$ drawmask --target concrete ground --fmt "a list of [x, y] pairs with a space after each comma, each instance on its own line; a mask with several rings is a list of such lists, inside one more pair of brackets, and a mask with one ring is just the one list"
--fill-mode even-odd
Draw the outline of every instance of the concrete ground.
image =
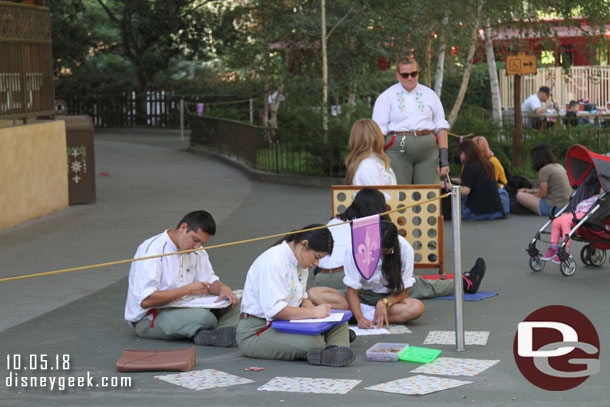
[[[500, 292], [497, 297], [464, 304], [465, 329], [491, 331], [487, 346], [470, 346], [461, 354], [451, 346], [440, 346], [444, 356], [502, 360], [499, 364], [474, 377], [456, 377], [474, 384], [419, 397], [368, 391], [364, 387], [410, 376], [415, 363], [368, 363], [364, 352], [377, 342], [405, 342], [420, 346], [430, 330], [454, 330], [454, 310], [452, 301], [425, 300], [426, 311], [422, 318], [408, 325], [414, 333], [405, 336], [359, 337], [353, 345], [359, 356], [348, 368], [313, 367], [307, 363], [246, 359], [237, 348], [197, 347], [197, 369], [216, 369], [251, 379], [257, 383], [200, 391], [189, 390], [154, 379], [155, 373], [117, 374], [114, 364], [125, 348], [169, 350], [193, 345], [187, 341], [170, 342], [139, 339], [122, 319], [129, 265], [0, 283], [0, 381], [0, 406], [101, 406], [116, 405], [139, 406], [241, 406], [270, 405], [303, 406], [326, 404], [358, 406], [417, 404], [427, 406], [465, 405], [492, 406], [608, 406], [610, 398], [607, 375], [610, 358], [605, 348], [610, 339], [609, 304], [605, 299], [610, 287], [609, 264], [599, 268], [585, 268], [577, 258], [578, 270], [572, 278], [563, 277], [553, 263], [537, 274], [530, 271], [525, 246], [545, 219], [532, 216], [512, 216], [505, 220], [463, 223], [461, 244], [464, 269], [468, 269], [478, 255], [485, 258], [489, 269], [480, 289]], [[331, 200], [329, 188], [290, 186], [251, 181], [235, 168], [185, 151], [187, 144], [175, 132], [96, 132], [97, 203], [90, 205], [79, 205], [0, 232], [0, 278], [131, 258], [142, 240], [176, 224], [183, 214], [202, 207], [215, 215], [219, 228], [210, 245], [288, 231], [316, 221], [323, 223], [330, 217]], [[537, 388], [523, 378], [514, 361], [512, 347], [517, 324], [535, 309], [552, 304], [570, 305], [585, 314], [597, 328], [601, 344], [601, 372], [574, 389], [563, 392], [550, 392]], [[7, 387], [7, 379], [32, 375], [31, 370], [8, 370], [8, 361], [20, 358], [24, 367], [44, 353], [50, 360], [69, 358], [70, 370], [66, 372], [36, 370], [33, 376], [92, 376], [98, 385], [106, 377], [130, 378], [132, 385], [126, 388], [75, 388], [63, 391], [38, 388]], [[345, 395], [260, 392], [255, 389], [277, 376], [319, 377], [363, 380], [357, 387]], [[250, 263], [273, 242], [260, 242], [208, 251], [215, 269], [225, 283], [241, 289]], [[453, 249], [451, 221], [445, 223], [445, 257], [448, 272], [453, 268]], [[266, 367], [262, 372], [243, 371], [248, 366]]]

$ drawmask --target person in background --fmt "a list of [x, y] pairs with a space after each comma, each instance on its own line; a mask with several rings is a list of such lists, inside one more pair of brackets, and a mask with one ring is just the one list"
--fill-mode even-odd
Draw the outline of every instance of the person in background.
[[538, 172], [539, 188], [537, 189], [524, 188], [517, 191], [516, 198], [519, 204], [527, 208], [534, 213], [542, 216], [546, 216], [550, 215], [553, 207], [561, 208], [568, 203], [572, 190], [565, 168], [559, 164], [549, 148], [546, 144], [539, 144], [531, 150], [532, 165], [534, 170]]
[[540, 117], [531, 117], [534, 116], [539, 116], [548, 110], [550, 106], [546, 104], [550, 97], [550, 89], [546, 86], [542, 86], [537, 93], [530, 96], [524, 101], [521, 107], [523, 118], [523, 123], [530, 127], [540, 129], [543, 121]]
[[499, 188], [503, 188], [508, 183], [504, 168], [503, 166], [491, 150], [487, 141], [484, 136], [477, 136], [472, 139], [477, 145], [483, 157], [490, 161], [494, 167], [495, 173], [495, 177]]
[[403, 57], [398, 60], [396, 67], [396, 78], [398, 82], [387, 89], [377, 98], [373, 110], [372, 118], [379, 126], [386, 139], [386, 150], [396, 174], [398, 185], [414, 184], [439, 184], [439, 175], [443, 177], [449, 174], [448, 149], [448, 132], [449, 124], [445, 118], [445, 113], [440, 99], [432, 89], [418, 83], [419, 66], [416, 60], [410, 57]]
[[354, 123], [351, 130], [349, 141], [350, 152], [346, 159], [346, 167], [347, 169], [345, 181], [346, 185], [396, 185], [396, 177], [390, 165], [390, 160], [384, 151], [384, 138], [377, 123], [370, 119], [361, 119]]
[[589, 124], [589, 119], [582, 117], [578, 118], [578, 113], [580, 110], [580, 104], [576, 101], [570, 101], [568, 105], [567, 111], [564, 119], [564, 123], [566, 127], [574, 127], [580, 125]]
[[[462, 195], [461, 215], [463, 220], [484, 220], [504, 218], [509, 212], [509, 208], [508, 195], [504, 189], [498, 189], [495, 176], [494, 167], [489, 160], [485, 159], [474, 141], [466, 138], [459, 146], [460, 159], [464, 164], [461, 177], [461, 186], [460, 191]], [[499, 190], [505, 194], [505, 202], [501, 199]]]

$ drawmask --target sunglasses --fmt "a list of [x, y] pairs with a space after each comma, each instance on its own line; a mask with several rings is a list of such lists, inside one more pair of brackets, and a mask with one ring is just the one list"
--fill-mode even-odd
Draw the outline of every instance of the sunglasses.
[[412, 78], [416, 78], [417, 77], [419, 72], [418, 71], [414, 71], [409, 73], [404, 73], [398, 72], [398, 73], [401, 77], [405, 79], [409, 78], [410, 75]]

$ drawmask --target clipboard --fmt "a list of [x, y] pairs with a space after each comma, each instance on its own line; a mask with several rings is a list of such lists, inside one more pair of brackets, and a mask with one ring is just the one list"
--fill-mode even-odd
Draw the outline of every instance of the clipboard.
[[270, 326], [279, 332], [286, 333], [310, 335], [317, 335], [328, 330], [334, 326], [348, 321], [352, 316], [352, 312], [348, 310], [332, 310], [331, 313], [343, 313], [342, 321], [326, 322], [298, 323], [293, 323], [287, 320], [274, 320]]

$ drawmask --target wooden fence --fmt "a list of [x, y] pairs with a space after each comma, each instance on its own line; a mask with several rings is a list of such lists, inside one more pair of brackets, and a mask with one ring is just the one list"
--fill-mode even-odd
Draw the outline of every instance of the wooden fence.
[[[572, 100], [577, 100], [588, 98], [599, 107], [606, 108], [610, 101], [610, 66], [572, 66], [567, 74], [561, 67], [545, 68], [539, 68], [536, 75], [526, 75], [522, 77], [521, 92], [521, 100], [523, 101], [532, 94], [537, 93], [541, 85], [550, 87], [552, 97], [560, 109], [564, 108]], [[514, 109], [513, 97], [514, 81], [514, 75], [506, 76], [506, 69], [500, 69], [499, 76], [502, 109]]]
[[48, 8], [14, 3], [0, 2], [0, 119], [19, 119], [54, 114], [54, 92], [52, 60], [50, 13]]

